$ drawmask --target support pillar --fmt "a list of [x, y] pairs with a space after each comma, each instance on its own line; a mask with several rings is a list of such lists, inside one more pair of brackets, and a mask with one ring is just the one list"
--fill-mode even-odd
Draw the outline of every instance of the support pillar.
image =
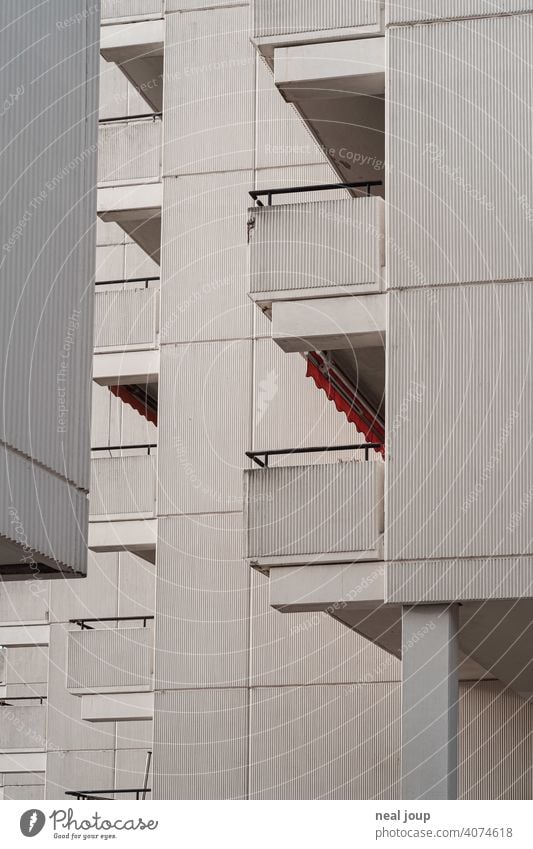
[[403, 607], [402, 615], [402, 799], [457, 799], [457, 781], [458, 685], [458, 605], [428, 605], [415, 607]]

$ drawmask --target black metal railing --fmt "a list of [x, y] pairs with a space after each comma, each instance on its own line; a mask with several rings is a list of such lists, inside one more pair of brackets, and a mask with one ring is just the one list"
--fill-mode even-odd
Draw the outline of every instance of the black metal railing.
[[84, 791], [65, 791], [65, 796], [73, 797], [77, 800], [112, 800], [112, 795], [102, 795], [104, 794], [122, 795], [131, 794], [135, 794], [136, 800], [141, 800], [147, 793], [151, 792], [151, 788], [127, 788], [125, 789], [88, 790]]
[[153, 119], [154, 123], [158, 119], [162, 119], [162, 112], [151, 112], [147, 113], [143, 113], [132, 115], [99, 119], [99, 124], [102, 125], [116, 123], [124, 123], [139, 120]]
[[266, 189], [249, 191], [249, 194], [258, 206], [265, 206], [259, 198], [266, 197], [268, 206], [272, 206], [272, 197], [285, 194], [305, 193], [339, 189], [352, 190], [365, 190], [367, 195], [371, 195], [372, 188], [383, 186], [383, 181], [360, 181], [358, 182], [352, 182], [329, 184], [312, 185], [295, 187]]
[[16, 702], [27, 701], [38, 701], [41, 706], [47, 699], [47, 696], [20, 696], [12, 697], [6, 696], [0, 699], [0, 706], [16, 706], [10, 703]]
[[106, 451], [115, 451], [138, 450], [146, 450], [147, 455], [150, 455], [154, 449], [158, 447], [156, 443], [151, 444], [141, 444], [110, 446], [99, 446], [91, 448], [91, 452]]
[[[265, 468], [269, 468], [269, 457], [274, 456], [329, 452], [342, 451], [363, 450], [365, 453], [365, 461], [369, 460], [371, 450], [377, 450], [383, 447], [381, 443], [364, 443], [355, 445], [326, 446], [307, 448], [281, 449], [254, 451], [249, 451], [245, 452], [246, 456], [259, 466]], [[264, 460], [259, 459], [264, 457]]]
[[79, 626], [83, 630], [95, 630], [90, 623], [116, 623], [130, 621], [142, 621], [144, 629], [147, 627], [147, 622], [154, 620], [154, 615], [139, 615], [135, 616], [124, 616], [114, 617], [92, 618], [70, 619], [68, 624], [74, 624]]
[[115, 280], [95, 281], [95, 286], [112, 285], [135, 284], [143, 283], [146, 290], [149, 288], [149, 283], [157, 281], [160, 282], [160, 277], [140, 277], [138, 278], [129, 278], [125, 279]]

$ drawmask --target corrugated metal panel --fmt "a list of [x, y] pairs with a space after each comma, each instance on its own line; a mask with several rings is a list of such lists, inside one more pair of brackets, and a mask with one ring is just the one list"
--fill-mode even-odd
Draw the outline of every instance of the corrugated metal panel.
[[292, 105], [285, 102], [274, 84], [273, 75], [259, 53], [257, 59], [256, 104], [256, 168], [278, 167], [314, 163], [324, 163], [325, 155]]
[[242, 689], [191, 691], [169, 691], [155, 694], [153, 784], [153, 797], [157, 799], [218, 799], [243, 799], [246, 795], [248, 749], [247, 730], [247, 691]]
[[252, 691], [250, 716], [251, 728], [250, 798], [255, 799], [391, 799], [399, 797], [400, 701], [400, 686], [395, 684], [366, 684], [362, 685], [261, 689]]
[[249, 198], [247, 193], [253, 185], [253, 171], [224, 174], [189, 176], [165, 179], [162, 227], [162, 269], [164, 284], [161, 291], [162, 305], [161, 343], [247, 337], [251, 336], [253, 307], [248, 297], [246, 208]]
[[[3, 232], [1, 361], [5, 363], [2, 385], [2, 440], [84, 488], [88, 488], [89, 466], [90, 381], [93, 303], [89, 293], [94, 269], [95, 186], [98, 76], [98, 8], [88, 0], [62, 0], [36, 8], [32, 0], [6, 0], [1, 5], [0, 24], [4, 90], [10, 106], [6, 117], [2, 161]], [[65, 388], [68, 411], [62, 428], [60, 424], [58, 389]], [[84, 24], [63, 27], [78, 14]], [[46, 51], [33, 48], [46, 39]]]
[[379, 198], [359, 198], [259, 207], [250, 210], [250, 217], [256, 221], [251, 237], [250, 258], [250, 288], [252, 293], [275, 291], [292, 291], [309, 288], [366, 286], [379, 289], [381, 270], [383, 200]]
[[255, 52], [250, 39], [250, 9], [246, 6], [175, 15], [169, 15], [166, 20], [164, 91], [164, 140], [163, 171], [165, 175], [210, 172], [254, 168], [254, 80]]
[[390, 287], [532, 278], [533, 274], [533, 244], [531, 228], [533, 201], [529, 160], [530, 134], [529, 115], [533, 109], [533, 90], [522, 70], [533, 62], [533, 29], [524, 18], [510, 16], [390, 30], [388, 41], [388, 127], [389, 147], [387, 264]]
[[[3, 402], [1, 440], [86, 490], [89, 482], [90, 379], [93, 305], [89, 293], [94, 269], [95, 184], [98, 76], [98, 8], [87, 0], [62, 0], [36, 8], [32, 0], [5, 0], [0, 9], [0, 49], [3, 57], [4, 111], [4, 132], [0, 191], [4, 206], [2, 234], [2, 309], [0, 323], [0, 357], [4, 365], [1, 389]], [[84, 507], [71, 506], [55, 526], [45, 550], [69, 548], [70, 526], [84, 527]], [[41, 546], [39, 525], [34, 529], [33, 515], [38, 517], [39, 508], [29, 473], [22, 487], [29, 486], [26, 535], [33, 547]], [[65, 562], [84, 572], [84, 558], [77, 553]], [[80, 15], [83, 25], [69, 26], [67, 39], [61, 25]], [[70, 496], [65, 485], [59, 503]], [[34, 49], [46, 39], [46, 51]]]
[[164, 346], [161, 350], [160, 377], [160, 393], [165, 402], [162, 406], [158, 422], [159, 487], [158, 494], [158, 515], [238, 511], [242, 510], [242, 469], [245, 461], [244, 452], [250, 439], [251, 342], [243, 340], [185, 345], [176, 347]]
[[383, 519], [382, 487], [383, 483], [383, 468], [382, 464], [360, 461], [347, 462], [306, 467], [284, 467], [245, 471], [247, 506], [247, 556], [251, 558], [281, 556], [308, 556], [331, 553], [333, 560], [349, 553], [377, 550]]
[[40, 800], [44, 799], [44, 784], [35, 784], [33, 785], [5, 785], [1, 791], [3, 800]]
[[[72, 801], [72, 797], [65, 797], [65, 791], [85, 789], [108, 789], [113, 786], [115, 755], [113, 748], [99, 751], [76, 750], [73, 746], [70, 751], [48, 751], [47, 759], [45, 798], [53, 800], [66, 799]], [[81, 701], [70, 695], [71, 701]], [[90, 724], [79, 722], [79, 726]]]
[[405, 292], [389, 298], [389, 333], [387, 343], [389, 378], [387, 418], [388, 422], [387, 559], [408, 560], [412, 558], [512, 556], [533, 553], [530, 522], [532, 492], [530, 423], [533, 398], [531, 375], [531, 354], [533, 347], [532, 284], [506, 284], [437, 289], [429, 296], [427, 290]]
[[[5, 484], [0, 489], [0, 545], [5, 546], [0, 563], [25, 562], [39, 576], [38, 562], [81, 574], [86, 574], [87, 549], [86, 532], [88, 518], [88, 500], [85, 493], [27, 459], [5, 447], [0, 447], [0, 461]], [[11, 548], [11, 539], [20, 547], [16, 552]]]
[[163, 0], [101, 0], [102, 12], [102, 20], [109, 19], [127, 17], [140, 17], [157, 13], [163, 14]]
[[509, 691], [505, 691], [497, 682], [483, 682], [470, 687], [463, 685], [460, 706], [460, 729], [459, 747], [462, 766], [459, 775], [459, 799], [508, 799], [512, 800], [531, 799], [533, 775], [531, 761], [531, 734], [533, 726], [533, 707]]
[[120, 349], [138, 347], [154, 347], [156, 343], [158, 290], [154, 289], [131, 290], [118, 290], [113, 291], [97, 292], [95, 299], [95, 348], [113, 348]]
[[269, 579], [252, 569], [251, 648], [251, 686], [262, 686], [308, 684], [371, 684], [379, 682], [399, 680], [401, 673], [400, 663], [396, 658], [347, 628], [322, 611], [294, 614], [281, 614], [269, 605]]
[[4, 583], [0, 599], [0, 620], [4, 626], [10, 623], [45, 621], [48, 617], [50, 584], [46, 582], [39, 582], [38, 592], [34, 593], [28, 592], [27, 585], [23, 582]]
[[68, 632], [68, 643], [67, 688], [93, 692], [101, 692], [118, 687], [125, 688], [148, 687], [152, 684], [153, 662], [153, 628], [125, 628], [115, 629], [109, 628]]
[[156, 455], [141, 455], [136, 456], [105, 458], [95, 458], [92, 462], [92, 479], [90, 505], [91, 516], [126, 514], [153, 513], [155, 509], [156, 491]]
[[387, 23], [392, 23], [424, 21], [431, 21], [454, 18], [466, 18], [478, 15], [494, 15], [533, 10], [533, 3], [529, 0], [486, 0], [440, 0], [437, 5], [434, 0], [389, 0], [386, 4]]
[[0, 750], [25, 750], [38, 751], [46, 748], [46, 706], [37, 704], [23, 706], [15, 702], [0, 708]]
[[159, 178], [161, 170], [161, 149], [162, 125], [160, 120], [151, 120], [118, 122], [100, 125], [99, 134], [98, 182], [123, 182], [133, 180], [140, 181], [146, 179]]
[[512, 599], [533, 597], [533, 585], [532, 562], [530, 557], [514, 558], [491, 558], [475, 560], [468, 559], [462, 560], [407, 562], [391, 563], [386, 572], [386, 601], [393, 603], [401, 603], [451, 601], [471, 599], [506, 598]]
[[365, 26], [378, 24], [380, 19], [380, 0], [330, 0], [326, 3], [321, 0], [255, 0], [254, 5], [254, 37], [276, 36], [292, 33]]
[[157, 552], [157, 567], [156, 686], [163, 689], [170, 687], [180, 688], [245, 686], [248, 682], [249, 616], [250, 570], [242, 560], [242, 517], [238, 515], [217, 515], [159, 520]]

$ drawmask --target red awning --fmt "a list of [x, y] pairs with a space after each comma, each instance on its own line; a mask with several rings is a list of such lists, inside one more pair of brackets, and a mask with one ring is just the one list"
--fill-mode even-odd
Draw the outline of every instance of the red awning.
[[344, 413], [349, 422], [355, 425], [358, 431], [363, 434], [369, 443], [380, 443], [381, 447], [374, 450], [384, 456], [385, 429], [383, 423], [369, 405], [334, 367], [328, 366], [324, 360], [316, 353], [307, 355], [307, 376], [313, 379], [317, 387], [325, 392], [329, 400], [333, 401], [338, 411]]
[[150, 403], [146, 393], [139, 391], [137, 387], [124, 385], [118, 385], [116, 386], [109, 386], [109, 390], [117, 397], [130, 406], [150, 422], [157, 426], [157, 409]]

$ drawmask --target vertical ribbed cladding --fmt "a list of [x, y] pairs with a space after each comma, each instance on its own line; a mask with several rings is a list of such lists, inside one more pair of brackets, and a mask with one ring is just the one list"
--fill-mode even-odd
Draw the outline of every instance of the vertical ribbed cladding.
[[215, 512], [242, 511], [242, 470], [250, 429], [251, 341], [241, 340], [176, 346], [163, 346], [161, 350], [160, 379], [160, 396], [165, 399], [158, 419], [158, 511], [159, 515]]
[[282, 205], [259, 207], [249, 212], [255, 220], [255, 228], [251, 235], [250, 260], [250, 290], [254, 293], [273, 291], [289, 291], [309, 288], [365, 286], [365, 290], [372, 287], [379, 289], [381, 274], [380, 248], [381, 242], [380, 210], [383, 204], [382, 198], [367, 198], [343, 199], [306, 203], [291, 203], [291, 195], [281, 197]]
[[115, 629], [109, 628], [68, 632], [67, 688], [100, 692], [116, 687], [140, 688], [145, 689], [152, 684], [153, 662], [153, 629], [148, 627]]
[[124, 290], [115, 288], [115, 291], [97, 292], [95, 296], [95, 348], [107, 348], [111, 347], [119, 349], [138, 347], [156, 347], [156, 312], [158, 301], [158, 293], [157, 289]]
[[254, 0], [254, 37], [259, 38], [269, 36], [279, 36], [284, 34], [377, 25], [380, 19], [380, 4], [379, 0], [318, 0]]
[[468, 18], [474, 16], [508, 14], [513, 12], [532, 11], [533, 7], [531, 0], [439, 0], [438, 4], [433, 0], [387, 0], [385, 6], [387, 18], [386, 23], [390, 24], [409, 23], [425, 21], [434, 21], [455, 18]]
[[[145, 15], [162, 14], [163, 10], [163, 0], [101, 0], [101, 11], [102, 21], [117, 18], [132, 17], [134, 16], [141, 17]], [[180, 8], [184, 7], [183, 2]]]
[[388, 123], [390, 168], [388, 182], [388, 274], [390, 287], [397, 287], [529, 278], [533, 277], [533, 244], [530, 219], [533, 202], [529, 157], [531, 134], [529, 117], [533, 106], [533, 91], [524, 70], [533, 63], [533, 30], [530, 17], [511, 16], [392, 29], [388, 36]]
[[389, 431], [387, 502], [389, 559], [528, 554], [533, 553], [529, 518], [532, 485], [530, 424], [533, 401], [531, 370], [533, 339], [532, 314], [533, 283], [506, 283], [398, 293], [390, 299], [388, 347], [394, 354], [394, 366], [391, 370], [387, 411]]
[[250, 11], [248, 6], [171, 15], [166, 17], [164, 92], [164, 136], [163, 175], [200, 173], [252, 168], [254, 163], [254, 102], [255, 52], [250, 40]]
[[[108, 789], [113, 787], [114, 779], [115, 753], [114, 749], [86, 751], [73, 749], [65, 751], [51, 751], [47, 752], [45, 798], [52, 800], [58, 800], [63, 799], [72, 802], [72, 797], [65, 796], [65, 791], [89, 789]], [[89, 724], [80, 722], [78, 727]], [[114, 728], [114, 724], [105, 724], [110, 725]]]
[[99, 127], [98, 183], [109, 182], [139, 181], [159, 178], [161, 171], [161, 147], [162, 123], [158, 118], [120, 123], [104, 124]]
[[[0, 708], [0, 749], [4, 752], [11, 749], [18, 750], [23, 750], [31, 747], [35, 750], [41, 750], [45, 748], [45, 733], [46, 707], [36, 702], [22, 706], [15, 703]], [[31, 737], [28, 735], [31, 728]]]
[[393, 656], [347, 628], [323, 612], [310, 612], [294, 614], [280, 613], [269, 605], [269, 579], [252, 569], [251, 647], [251, 686], [264, 686], [312, 685], [323, 684], [344, 684], [358, 686], [399, 680], [401, 672], [400, 662]]
[[157, 552], [156, 629], [156, 688], [161, 689], [172, 687], [181, 689], [248, 686], [248, 658], [250, 570], [242, 559], [242, 518], [240, 514], [159, 519]]
[[246, 797], [248, 748], [247, 728], [248, 694], [245, 688], [155, 692], [154, 728], [153, 799], [242, 799]]
[[295, 688], [257, 689], [251, 692], [251, 728], [250, 799], [376, 799], [391, 799], [399, 797], [400, 701], [399, 684], [373, 684]]
[[125, 514], [151, 514], [155, 513], [156, 489], [157, 485], [156, 476], [157, 458], [155, 454], [146, 455], [104, 458], [106, 457], [94, 458], [91, 464], [91, 485], [90, 512], [91, 516], [99, 516]]
[[164, 199], [162, 225], [162, 269], [164, 284], [161, 290], [161, 344], [171, 342], [197, 342], [214, 339], [232, 339], [252, 336], [253, 306], [248, 298], [246, 209], [250, 200], [248, 193], [253, 186], [253, 171], [239, 171], [225, 174], [186, 176], [179, 179], [171, 178], [164, 179]]
[[531, 762], [531, 729], [533, 725], [533, 707], [511, 691], [504, 691], [500, 684], [489, 681], [475, 684], [463, 684], [460, 706], [460, 732], [459, 748], [461, 763], [459, 778], [459, 799], [509, 799], [514, 800], [531, 799], [533, 788]]
[[[324, 160], [324, 155], [312, 135], [298, 115], [293, 105], [284, 101], [274, 83], [273, 74], [259, 53], [257, 59], [256, 108], [256, 169], [268, 168], [315, 163], [322, 164]], [[333, 182], [331, 177], [325, 182]]]
[[377, 549], [379, 537], [379, 507], [380, 488], [378, 480], [383, 474], [382, 464], [352, 461], [335, 464], [316, 465], [308, 467], [286, 467], [250, 470], [245, 472], [247, 483], [248, 548], [246, 554], [251, 558], [311, 555], [362, 552]]

